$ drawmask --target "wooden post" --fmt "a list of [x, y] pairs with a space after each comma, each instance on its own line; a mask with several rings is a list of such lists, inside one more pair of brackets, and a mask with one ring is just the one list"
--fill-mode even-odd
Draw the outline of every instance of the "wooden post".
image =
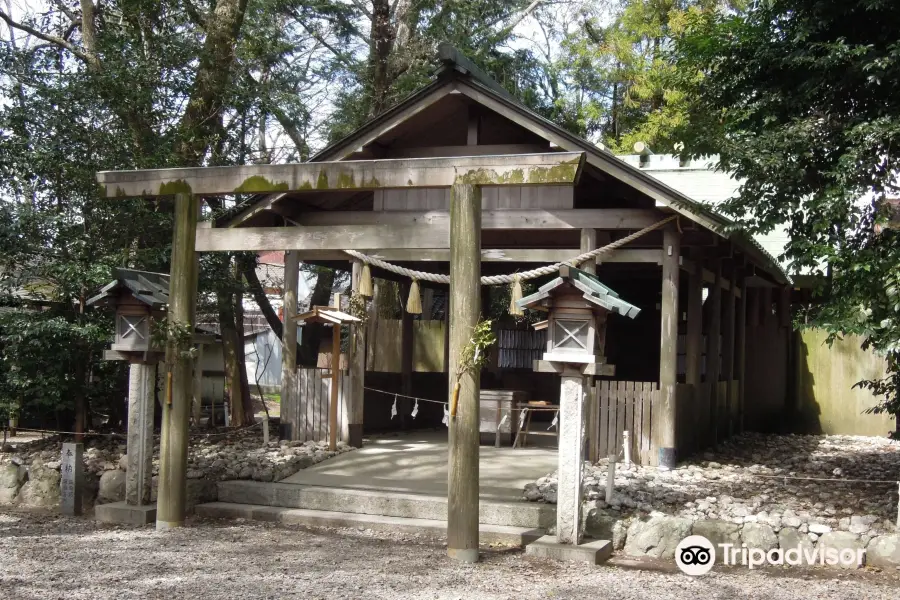
[[613, 453], [608, 455], [608, 465], [605, 500], [607, 504], [611, 504], [614, 490], [614, 483], [616, 468], [617, 455]]
[[[405, 309], [411, 288], [411, 282], [402, 282], [401, 287], [401, 365], [401, 394], [412, 397], [413, 336], [413, 316]], [[406, 429], [408, 425], [407, 415], [410, 409], [407, 398], [398, 398], [398, 417], [400, 429]]]
[[[478, 558], [479, 536], [479, 453], [480, 428], [479, 405], [480, 373], [467, 373], [461, 378], [456, 417], [450, 419], [449, 436], [448, 484], [448, 556], [462, 562], [476, 562]], [[470, 184], [456, 184], [451, 187], [450, 214], [450, 293], [449, 390], [452, 395], [456, 379], [456, 369], [463, 350], [470, 340], [480, 312], [481, 189]]]
[[706, 380], [709, 386], [710, 410], [710, 438], [712, 446], [717, 447], [719, 437], [718, 424], [719, 417], [718, 402], [718, 383], [721, 371], [720, 344], [722, 313], [722, 276], [721, 263], [720, 259], [714, 259], [712, 267], [714, 274], [714, 280], [708, 300], [711, 306], [710, 317], [710, 322], [707, 334], [706, 368], [707, 374]]
[[698, 259], [694, 272], [688, 276], [687, 310], [687, 317], [685, 343], [685, 383], [691, 386], [694, 410], [690, 418], [692, 431], [690, 448], [694, 451], [701, 447], [702, 431], [701, 424], [704, 422], [696, 408], [700, 400], [702, 387], [703, 323], [703, 268], [701, 263]]
[[[332, 348], [331, 371], [331, 384], [329, 410], [329, 451], [336, 451], [337, 447], [338, 409], [339, 396], [340, 370], [341, 342], [341, 325], [335, 322], [332, 326]], [[333, 306], [340, 311], [340, 301], [341, 295], [337, 292], [334, 296]]]
[[[581, 229], [580, 236], [580, 252], [582, 253], [591, 251], [597, 248], [597, 229]], [[577, 266], [584, 271], [596, 275], [596, 259], [591, 259]]]
[[731, 383], [734, 377], [735, 331], [736, 297], [737, 281], [739, 271], [733, 267], [728, 268], [730, 284], [729, 290], [724, 299], [722, 342], [722, 377], [726, 384], [725, 413], [723, 421], [723, 428], [722, 435], [729, 437], [734, 433], [734, 421], [733, 417], [736, 400], [733, 396]]
[[746, 364], [746, 344], [748, 293], [748, 289], [746, 285], [746, 277], [742, 274], [740, 279], [741, 295], [738, 303], [736, 319], [737, 330], [736, 335], [736, 344], [735, 367], [738, 383], [736, 433], [742, 433], [744, 429], [744, 399]]
[[[353, 324], [350, 330], [349, 380], [350, 388], [345, 396], [349, 404], [345, 439], [349, 445], [358, 448], [362, 446], [362, 441], [364, 416], [364, 388], [366, 349], [366, 324]], [[362, 262], [354, 261], [352, 267], [352, 275], [351, 284], [354, 292], [358, 291], [362, 270]]]
[[677, 348], [678, 324], [679, 320], [678, 293], [680, 266], [680, 234], [674, 226], [670, 225], [664, 229], [662, 260], [661, 338], [660, 363], [660, 388], [658, 408], [659, 420], [656, 429], [656, 446], [658, 450], [658, 466], [674, 468], [676, 464], [676, 420]]
[[192, 360], [180, 335], [193, 335], [195, 317], [194, 312], [198, 268], [195, 244], [199, 205], [198, 198], [190, 194], [180, 193], [174, 195], [175, 219], [170, 270], [170, 300], [168, 310], [168, 324], [179, 337], [168, 344], [166, 362], [170, 370], [163, 403], [156, 529], [163, 530], [183, 526], [185, 514], [186, 479], [189, 420], [192, 391]]
[[201, 343], [196, 345], [196, 355], [194, 359], [193, 388], [192, 421], [195, 427], [198, 427], [201, 414], [202, 402], [202, 364], [204, 348], [204, 344]]
[[703, 350], [702, 346], [703, 310], [703, 282], [702, 267], [698, 260], [695, 272], [690, 275], [688, 279], [687, 316], [685, 348], [686, 358], [685, 382], [694, 387], [695, 399], [699, 393], [699, 387], [701, 383], [702, 358]]
[[297, 324], [292, 318], [297, 315], [299, 278], [299, 253], [295, 251], [286, 251], [284, 260], [283, 319], [282, 350], [281, 406], [288, 409], [282, 416], [280, 435], [282, 439], [299, 440], [299, 436], [296, 407], [299, 400], [297, 396]]

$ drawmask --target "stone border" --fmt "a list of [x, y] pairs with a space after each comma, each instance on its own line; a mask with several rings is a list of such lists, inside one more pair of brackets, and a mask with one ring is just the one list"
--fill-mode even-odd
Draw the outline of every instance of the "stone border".
[[[702, 535], [718, 546], [731, 543], [739, 549], [744, 543], [749, 548], [757, 548], [767, 552], [774, 549], [807, 548], [811, 551], [818, 546], [837, 549], [866, 550], [865, 564], [869, 566], [900, 569], [900, 532], [870, 536], [849, 531], [833, 531], [828, 525], [804, 524], [796, 527], [783, 525], [777, 528], [767, 523], [751, 522], [739, 524], [722, 520], [701, 519], [694, 521], [687, 518], [655, 513], [645, 517], [637, 516], [627, 517], [585, 506], [585, 532], [589, 537], [612, 540], [614, 550], [629, 556], [674, 559], [675, 548], [680, 541], [689, 535]], [[862, 527], [862, 523], [854, 523], [858, 527]]]

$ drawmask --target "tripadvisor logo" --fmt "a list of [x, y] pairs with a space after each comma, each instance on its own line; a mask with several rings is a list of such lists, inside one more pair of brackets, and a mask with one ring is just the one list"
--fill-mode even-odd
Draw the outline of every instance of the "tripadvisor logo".
[[[801, 545], [793, 548], [778, 548], [765, 551], [759, 548], [748, 548], [745, 543], [739, 546], [732, 543], [719, 544], [721, 556], [721, 564], [728, 566], [745, 566], [751, 569], [763, 566], [802, 565], [810, 566], [823, 565], [849, 567], [853, 568], [864, 565], [865, 560], [865, 550], [849, 548], [840, 549], [821, 545], [814, 547]], [[676, 564], [682, 572], [692, 576], [704, 575], [710, 571], [716, 562], [716, 546], [703, 536], [693, 535], [685, 538], [676, 546], [675, 557]]]

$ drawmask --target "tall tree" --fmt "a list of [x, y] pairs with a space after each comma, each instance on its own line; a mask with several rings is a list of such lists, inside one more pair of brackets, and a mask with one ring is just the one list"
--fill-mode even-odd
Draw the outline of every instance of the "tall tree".
[[593, 135], [616, 152], [633, 152], [634, 142], [643, 141], [658, 152], [671, 152], [677, 140], [676, 129], [684, 124], [686, 116], [686, 97], [679, 83], [681, 78], [700, 75], [698, 71], [684, 72], [680, 63], [668, 60], [674, 38], [680, 35], [688, 21], [698, 15], [707, 15], [741, 9], [743, 0], [622, 0], [597, 4], [563, 40], [563, 52], [559, 59], [563, 73], [570, 85], [564, 100], [573, 114], [569, 120], [577, 124], [581, 135]]
[[890, 199], [897, 197], [900, 165], [893, 150], [900, 142], [900, 4], [888, 1], [769, 0], [757, 3], [746, 15], [702, 15], [693, 20], [677, 47], [676, 59], [704, 73], [703, 78], [685, 83], [692, 102], [683, 138], [693, 154], [719, 153], [720, 166], [744, 181], [739, 194], [728, 206], [730, 212], [761, 234], [785, 224], [791, 237], [783, 255], [795, 270], [820, 276], [821, 297], [800, 316], [801, 323], [823, 327], [833, 334], [854, 333], [864, 336], [864, 345], [885, 354], [889, 370], [887, 378], [860, 383], [884, 397], [876, 411], [900, 413], [900, 232], [890, 223]]
[[[52, 300], [72, 307], [107, 277], [112, 264], [165, 269], [165, 260], [143, 263], [135, 253], [123, 253], [115, 247], [121, 232], [133, 235], [118, 248], [154, 249], [159, 260], [171, 237], [161, 228], [139, 229], [167, 213], [139, 203], [98, 202], [93, 172], [105, 169], [200, 165], [210, 160], [213, 153], [233, 162], [247, 140], [249, 127], [240, 128], [241, 139], [229, 125], [251, 113], [257, 115], [265, 132], [268, 115], [298, 142], [304, 116], [289, 113], [291, 106], [272, 107], [279, 88], [270, 78], [283, 74], [288, 52], [271, 35], [279, 15], [272, 8], [278, 2], [255, 2], [251, 17], [254, 35], [243, 35], [248, 0], [219, 0], [204, 6], [166, 0], [124, 0], [96, 5], [90, 0], [71, 2], [54, 0], [20, 15], [0, 10], [7, 32], [2, 73], [6, 97], [18, 99], [0, 108], [10, 128], [1, 141], [6, 151], [4, 189], [15, 200], [13, 222], [37, 226], [31, 270], [41, 277], [61, 269], [78, 282], [78, 294], [64, 294], [69, 288], [55, 287]], [[108, 215], [127, 224], [105, 237], [90, 237]], [[220, 323], [223, 330], [238, 331], [235, 319]], [[92, 265], [83, 275], [73, 269], [73, 264]], [[69, 117], [60, 119], [51, 114], [71, 110]], [[37, 214], [37, 220], [25, 221], [27, 211]], [[56, 128], [52, 135], [43, 135], [51, 124]], [[58, 154], [55, 161], [49, 160], [48, 149]], [[81, 229], [81, 235], [59, 235]], [[294, 44], [297, 55], [307, 50]], [[52, 227], [40, 224], [53, 217]], [[224, 301], [228, 290], [217, 290]], [[232, 366], [243, 371], [243, 360]], [[241, 103], [249, 108], [234, 110]]]

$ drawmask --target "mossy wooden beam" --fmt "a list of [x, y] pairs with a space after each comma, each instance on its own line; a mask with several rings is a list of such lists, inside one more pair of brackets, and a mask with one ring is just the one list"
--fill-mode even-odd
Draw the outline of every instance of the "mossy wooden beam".
[[457, 184], [489, 185], [493, 186], [526, 185], [575, 184], [579, 179], [584, 159], [583, 152], [556, 152], [542, 154], [400, 159], [288, 164], [278, 165], [256, 165], [99, 172], [96, 177], [107, 198], [170, 196], [179, 193], [199, 195], [225, 195], [237, 193], [263, 193], [433, 187], [447, 187]]

